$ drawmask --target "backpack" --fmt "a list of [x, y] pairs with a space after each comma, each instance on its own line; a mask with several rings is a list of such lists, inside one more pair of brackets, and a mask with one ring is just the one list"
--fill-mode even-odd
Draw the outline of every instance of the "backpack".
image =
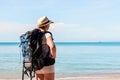
[[42, 44], [43, 38], [45, 35], [45, 33], [50, 33], [52, 35], [50, 32], [46, 31], [47, 32], [42, 32], [37, 29], [35, 29], [31, 31], [27, 31], [24, 35], [23, 33], [20, 37], [21, 45], [20, 45], [22, 53], [23, 58], [23, 62], [29, 62], [32, 64], [28, 67], [31, 67], [33, 71], [39, 70], [40, 69], [44, 67], [45, 66], [53, 65], [55, 63], [55, 59], [51, 58], [50, 55], [51, 57], [50, 52], [50, 47], [46, 44]]

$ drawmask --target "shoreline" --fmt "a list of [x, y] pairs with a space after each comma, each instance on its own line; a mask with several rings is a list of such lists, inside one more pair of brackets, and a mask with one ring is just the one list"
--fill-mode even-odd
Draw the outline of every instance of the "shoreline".
[[[55, 76], [55, 80], [120, 80], [120, 75], [119, 77], [120, 73], [120, 72], [94, 72], [88, 73], [90, 72], [87, 72], [83, 73], [56, 73]], [[0, 73], [0, 80], [21, 80], [21, 73], [15, 73], [18, 75], [16, 75], [12, 73], [11, 74], [9, 73], [3, 73], [5, 74]], [[27, 76], [25, 79], [25, 80], [29, 80]], [[34, 77], [33, 80], [35, 80]]]
[[[120, 77], [67, 77], [65, 78], [55, 78], [55, 80], [120, 80]], [[20, 79], [0, 79], [1, 80], [22, 80]], [[23, 79], [26, 80], [30, 80], [28, 79]], [[33, 80], [35, 80], [34, 77]]]

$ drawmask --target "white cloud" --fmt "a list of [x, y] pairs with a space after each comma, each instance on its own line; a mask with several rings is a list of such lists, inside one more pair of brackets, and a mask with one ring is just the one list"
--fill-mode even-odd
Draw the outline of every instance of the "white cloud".
[[[72, 24], [58, 23], [54, 23], [56, 24], [52, 24], [50, 30], [53, 34], [54, 38], [54, 40], [58, 42], [59, 41], [84, 41], [82, 42], [87, 41], [87, 42], [90, 41], [120, 41], [120, 38], [118, 34], [120, 34], [120, 27], [116, 26], [117, 27], [109, 26], [103, 27], [87, 26], [80, 26], [80, 24]], [[0, 41], [13, 41], [18, 42], [19, 40], [19, 36], [29, 30], [30, 30], [34, 29], [35, 25], [36, 24], [25, 24], [9, 23], [0, 23], [0, 28], [1, 26], [0, 33]]]
[[15, 42], [19, 41], [19, 36], [25, 32], [29, 30], [34, 29], [32, 28], [36, 25], [31, 24], [27, 25], [29, 24], [24, 24], [10, 23], [0, 23], [0, 28], [1, 26], [0, 33], [0, 38], [1, 36], [0, 41], [3, 42], [9, 41], [7, 42], [11, 41], [15, 41]]
[[54, 25], [56, 25], [52, 31], [54, 35], [56, 41], [84, 41], [82, 42], [87, 41], [120, 41], [120, 38], [118, 34], [120, 34], [120, 27], [116, 26], [106, 26], [102, 27], [90, 26], [81, 26], [78, 24], [68, 24], [62, 23], [58, 23]]

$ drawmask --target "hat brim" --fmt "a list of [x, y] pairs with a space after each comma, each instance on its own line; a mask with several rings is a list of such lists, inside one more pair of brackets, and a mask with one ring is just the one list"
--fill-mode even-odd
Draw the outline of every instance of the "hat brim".
[[54, 22], [49, 20], [49, 22], [45, 24], [50, 24], [54, 23]]

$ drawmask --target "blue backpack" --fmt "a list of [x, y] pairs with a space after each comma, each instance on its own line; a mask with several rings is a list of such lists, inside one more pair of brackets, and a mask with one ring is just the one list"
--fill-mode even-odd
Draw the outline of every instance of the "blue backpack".
[[[22, 53], [23, 59], [23, 63], [30, 63], [29, 67], [27, 64], [27, 68], [30, 68], [30, 70], [35, 71], [40, 69], [44, 67], [45, 66], [53, 65], [55, 63], [55, 59], [54, 59], [50, 57], [51, 55], [49, 46], [46, 44], [42, 44], [43, 36], [45, 36], [45, 33], [50, 33], [52, 35], [50, 32], [46, 31], [47, 32], [42, 32], [37, 29], [35, 29], [31, 31], [27, 31], [24, 35], [23, 33], [20, 37], [20, 45]], [[26, 67], [26, 65], [23, 66]]]

